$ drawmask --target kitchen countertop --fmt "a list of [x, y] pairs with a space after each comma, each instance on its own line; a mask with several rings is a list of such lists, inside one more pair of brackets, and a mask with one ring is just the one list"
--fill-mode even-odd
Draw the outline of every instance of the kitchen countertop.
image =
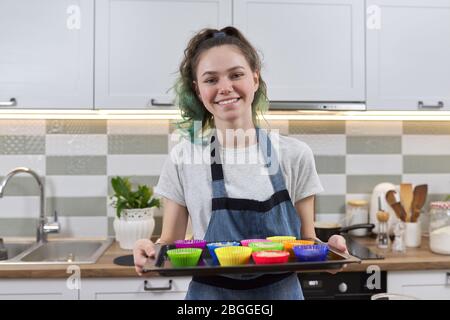
[[[424, 237], [420, 248], [407, 248], [406, 254], [394, 254], [391, 252], [384, 253], [376, 248], [374, 239], [366, 237], [364, 238], [354, 238], [363, 245], [367, 246], [373, 251], [385, 256], [385, 259], [375, 260], [365, 260], [360, 264], [350, 264], [342, 271], [346, 272], [361, 271], [366, 271], [367, 267], [371, 265], [375, 265], [379, 266], [381, 270], [392, 271], [422, 270], [441, 269], [450, 269], [450, 255], [440, 255], [432, 253], [429, 249], [428, 238]], [[127, 267], [115, 265], [113, 261], [116, 257], [133, 254], [131, 250], [124, 250], [120, 248], [117, 242], [114, 242], [98, 260], [95, 264], [86, 264], [80, 265], [81, 276], [89, 278], [94, 277], [138, 277], [133, 267]], [[0, 265], [0, 278], [67, 278], [70, 273], [67, 272], [67, 265]], [[158, 276], [158, 273], [145, 273], [144, 277], [151, 277]]]

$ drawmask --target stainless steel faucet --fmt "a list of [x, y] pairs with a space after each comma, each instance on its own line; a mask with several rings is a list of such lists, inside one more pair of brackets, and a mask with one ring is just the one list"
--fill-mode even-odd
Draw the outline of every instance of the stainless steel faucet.
[[23, 173], [27, 173], [33, 176], [37, 182], [39, 187], [40, 193], [40, 210], [39, 221], [37, 229], [37, 233], [36, 242], [47, 242], [47, 233], [59, 233], [60, 226], [57, 220], [57, 215], [55, 211], [54, 222], [48, 224], [45, 211], [45, 201], [44, 186], [36, 172], [28, 168], [24, 167], [18, 167], [8, 173], [0, 185], [0, 198], [2, 198], [4, 193], [4, 189], [11, 178], [17, 174]]

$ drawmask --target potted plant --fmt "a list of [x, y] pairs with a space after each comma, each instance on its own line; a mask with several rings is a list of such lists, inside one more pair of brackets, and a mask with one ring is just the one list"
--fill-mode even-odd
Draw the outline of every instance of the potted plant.
[[135, 242], [140, 239], [145, 238], [149, 239], [153, 233], [155, 225], [154, 216], [154, 212], [155, 208], [160, 208], [160, 199], [153, 197], [153, 189], [145, 185], [139, 185], [134, 190], [129, 178], [116, 176], [112, 178], [111, 183], [114, 193], [111, 197], [113, 201], [112, 205], [116, 210], [116, 216], [113, 224], [116, 236], [116, 240], [119, 242], [121, 249], [132, 249]]

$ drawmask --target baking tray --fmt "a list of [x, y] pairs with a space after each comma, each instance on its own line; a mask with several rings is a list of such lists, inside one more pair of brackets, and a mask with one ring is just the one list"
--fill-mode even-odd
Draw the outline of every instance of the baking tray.
[[[148, 259], [147, 263], [144, 267], [144, 272], [156, 272], [163, 276], [201, 276], [229, 274], [275, 273], [284, 272], [299, 272], [320, 271], [343, 268], [345, 264], [356, 263], [362, 263], [359, 258], [340, 252], [330, 246], [328, 256], [326, 261], [303, 262], [295, 261], [279, 264], [255, 264], [251, 258], [249, 264], [234, 266], [226, 266], [214, 265], [208, 249], [204, 249], [198, 265], [193, 267], [173, 267], [167, 255], [167, 250], [176, 248], [174, 244], [168, 245], [155, 245], [155, 259]], [[321, 243], [319, 240], [315, 243]]]

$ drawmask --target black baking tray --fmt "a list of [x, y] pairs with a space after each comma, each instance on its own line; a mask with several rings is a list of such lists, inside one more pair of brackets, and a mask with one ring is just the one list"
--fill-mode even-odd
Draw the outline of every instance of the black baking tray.
[[279, 264], [255, 264], [252, 259], [246, 265], [230, 266], [226, 266], [214, 265], [208, 249], [204, 249], [198, 265], [193, 267], [174, 267], [171, 263], [167, 255], [167, 250], [176, 248], [173, 243], [168, 245], [156, 245], [155, 259], [149, 259], [148, 263], [145, 265], [144, 272], [156, 272], [163, 276], [208, 276], [226, 274], [242, 274], [292, 272], [303, 272], [339, 269], [344, 267], [344, 265], [352, 263], [361, 263], [360, 259], [350, 255], [341, 252], [329, 246], [329, 252], [326, 261], [303, 262], [295, 261]]

